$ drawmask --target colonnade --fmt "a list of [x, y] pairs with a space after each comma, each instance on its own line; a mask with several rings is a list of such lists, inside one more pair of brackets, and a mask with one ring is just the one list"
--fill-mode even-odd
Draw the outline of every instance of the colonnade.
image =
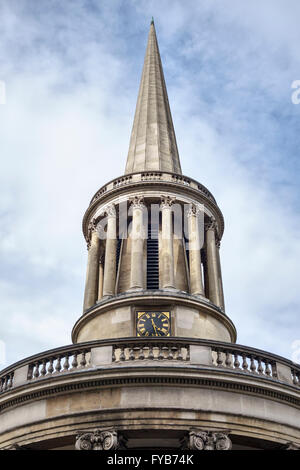
[[[205, 233], [204, 240], [201, 240], [200, 214], [204, 220], [204, 215], [196, 204], [190, 204], [187, 214], [188, 225], [188, 256], [189, 288], [190, 294], [201, 297], [208, 297], [211, 302], [224, 310], [224, 299], [219, 250], [220, 244], [217, 229], [217, 224], [214, 218], [210, 218], [204, 225]], [[103, 298], [107, 298], [116, 295], [117, 263], [117, 214], [115, 205], [111, 205], [106, 209], [107, 225], [106, 240], [100, 240], [95, 221], [90, 224], [89, 228], [88, 261], [84, 301], [84, 311], [93, 306]], [[129, 291], [136, 291], [144, 289], [145, 278], [144, 267], [144, 245], [146, 237], [144, 213], [145, 209], [143, 197], [135, 197], [129, 200], [132, 212], [132, 228], [130, 236], [131, 243]], [[176, 289], [174, 267], [174, 249], [173, 206], [175, 199], [164, 195], [161, 199], [161, 228], [159, 265], [160, 279], [160, 289]]]

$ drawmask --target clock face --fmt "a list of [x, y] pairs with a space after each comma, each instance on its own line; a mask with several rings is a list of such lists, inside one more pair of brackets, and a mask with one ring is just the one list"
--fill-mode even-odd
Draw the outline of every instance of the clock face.
[[170, 336], [170, 312], [152, 311], [148, 311], [144, 312], [137, 312], [137, 336], [150, 337], [157, 336], [155, 337], [164, 336]]

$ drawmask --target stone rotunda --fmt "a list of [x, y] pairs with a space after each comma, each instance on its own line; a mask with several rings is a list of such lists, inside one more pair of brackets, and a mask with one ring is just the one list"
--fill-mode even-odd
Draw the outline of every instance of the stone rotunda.
[[152, 20], [126, 165], [125, 174], [104, 185], [94, 195], [83, 218], [83, 231], [88, 247], [88, 259], [83, 312], [71, 331], [73, 344], [40, 353], [12, 365], [0, 372], [0, 449], [87, 449], [100, 450], [123, 449], [187, 449], [196, 450], [259, 449], [299, 449], [300, 442], [300, 365], [268, 352], [237, 344], [235, 326], [225, 311], [220, 258], [220, 245], [224, 228], [223, 216], [212, 194], [199, 182], [182, 174], [176, 140], [154, 25]]

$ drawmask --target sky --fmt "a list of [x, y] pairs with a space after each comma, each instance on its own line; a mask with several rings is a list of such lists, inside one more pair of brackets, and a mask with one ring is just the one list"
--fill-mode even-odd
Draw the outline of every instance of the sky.
[[226, 311], [235, 324], [238, 334], [237, 343], [266, 350], [300, 362], [300, 291], [299, 287], [300, 235], [300, 192], [299, 129], [300, 105], [292, 102], [293, 82], [300, 79], [300, 4], [298, 0], [228, 1], [210, 0], [54, 0], [2, 0], [0, 4], [0, 85], [5, 86], [5, 104], [0, 104], [0, 154], [1, 158], [0, 241], [0, 368], [33, 354], [70, 343], [72, 326], [81, 314], [86, 270], [87, 251], [81, 228], [82, 218], [92, 196], [106, 182], [124, 173], [126, 159], [151, 17], [154, 17], [183, 173], [198, 180], [213, 193], [225, 217], [225, 230], [221, 245], [221, 255]]

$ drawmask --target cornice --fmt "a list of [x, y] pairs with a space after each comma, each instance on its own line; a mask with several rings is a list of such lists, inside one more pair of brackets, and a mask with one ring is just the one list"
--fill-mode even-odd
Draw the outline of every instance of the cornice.
[[[203, 204], [212, 212], [218, 222], [219, 234], [221, 240], [224, 230], [224, 220], [223, 215], [215, 200], [213, 200], [198, 189], [177, 182], [160, 179], [155, 180], [150, 180], [130, 181], [125, 184], [116, 187], [105, 191], [96, 199], [93, 198], [89, 206], [84, 215], [82, 224], [83, 234], [87, 240], [88, 225], [98, 206], [110, 202], [120, 195], [127, 194], [132, 197], [133, 193], [140, 190], [143, 188], [153, 188], [157, 189], [159, 198], [161, 189], [174, 191], [176, 193], [186, 195], [195, 199], [198, 203]], [[200, 185], [200, 183], [196, 182], [194, 183]]]
[[113, 387], [148, 385], [190, 386], [257, 396], [284, 403], [300, 409], [300, 394], [297, 388], [275, 381], [271, 378], [257, 377], [242, 373], [237, 374], [225, 369], [213, 369], [208, 367], [190, 366], [154, 366], [136, 365], [122, 366], [104, 368], [88, 369], [50, 378], [43, 378], [16, 388], [3, 394], [0, 401], [0, 412], [30, 402], [65, 394], [102, 388]]

